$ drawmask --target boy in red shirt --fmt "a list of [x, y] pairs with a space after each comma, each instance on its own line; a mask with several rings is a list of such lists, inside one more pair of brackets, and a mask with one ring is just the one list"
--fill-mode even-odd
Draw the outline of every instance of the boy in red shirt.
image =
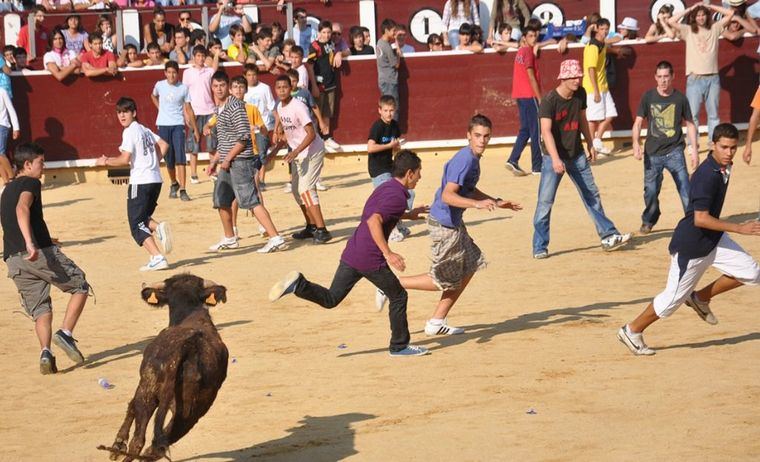
[[90, 36], [90, 43], [91, 47], [90, 51], [82, 53], [79, 58], [82, 64], [82, 71], [88, 77], [92, 77], [104, 75], [115, 75], [118, 71], [115, 55], [111, 52], [103, 49], [103, 40], [101, 34], [94, 34]]

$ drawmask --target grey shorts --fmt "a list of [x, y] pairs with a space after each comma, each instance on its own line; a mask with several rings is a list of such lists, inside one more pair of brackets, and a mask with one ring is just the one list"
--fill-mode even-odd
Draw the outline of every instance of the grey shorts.
[[261, 202], [255, 182], [255, 178], [258, 172], [255, 166], [256, 159], [252, 158], [247, 158], [241, 159], [237, 158], [232, 161], [231, 166], [229, 171], [219, 169], [217, 173], [217, 180], [214, 185], [213, 198], [213, 207], [217, 209], [231, 207], [233, 200], [237, 199], [238, 205], [241, 209], [248, 210], [252, 209], [261, 204]]
[[16, 285], [22, 300], [22, 304], [27, 314], [35, 320], [42, 315], [52, 311], [50, 292], [51, 283], [63, 292], [74, 294], [89, 293], [90, 287], [85, 278], [85, 274], [72, 260], [65, 256], [57, 246], [51, 246], [39, 250], [39, 257], [33, 262], [25, 260], [26, 252], [13, 255], [5, 261], [8, 268], [8, 276]]
[[431, 251], [431, 267], [429, 272], [436, 286], [441, 290], [450, 290], [457, 289], [465, 278], [488, 265], [481, 251], [469, 235], [465, 226], [461, 224], [455, 228], [445, 227], [429, 216], [428, 221], [429, 234], [432, 240]]
[[[201, 148], [200, 142], [196, 142], [192, 130], [188, 128], [186, 135], [185, 146], [186, 153], [197, 154]], [[217, 145], [217, 137], [216, 126], [212, 126], [210, 135], [205, 136], [205, 145], [207, 153], [216, 151]], [[199, 131], [202, 132], [203, 127], [211, 118], [213, 114], [207, 115], [196, 115], [196, 125]], [[201, 132], [201, 141], [204, 137]]]

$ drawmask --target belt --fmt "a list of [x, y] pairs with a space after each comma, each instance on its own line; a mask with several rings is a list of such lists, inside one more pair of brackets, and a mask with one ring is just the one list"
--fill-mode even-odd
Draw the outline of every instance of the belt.
[[453, 227], [442, 224], [431, 216], [430, 217], [429, 215], [427, 220], [429, 225], [455, 230], [458, 227]]

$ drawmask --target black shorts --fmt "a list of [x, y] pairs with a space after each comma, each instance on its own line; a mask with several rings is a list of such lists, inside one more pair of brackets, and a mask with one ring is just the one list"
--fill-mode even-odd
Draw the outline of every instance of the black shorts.
[[128, 194], [127, 211], [130, 230], [134, 239], [138, 245], [142, 246], [143, 241], [152, 236], [152, 232], [149, 227], [150, 220], [155, 210], [160, 193], [162, 184], [160, 183], [139, 184], [128, 184]]

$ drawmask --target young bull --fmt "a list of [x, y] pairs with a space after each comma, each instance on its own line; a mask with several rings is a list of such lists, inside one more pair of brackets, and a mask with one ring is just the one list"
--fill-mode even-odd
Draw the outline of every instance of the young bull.
[[[210, 408], [226, 376], [228, 360], [228, 351], [212, 321], [206, 306], [226, 301], [226, 288], [190, 274], [181, 274], [142, 289], [142, 298], [148, 303], [156, 306], [169, 305], [169, 325], [146, 347], [140, 370], [141, 379], [134, 396], [128, 406], [126, 417], [111, 448], [100, 446], [99, 449], [110, 451], [112, 460], [125, 455], [125, 462], [135, 460], [156, 460], [164, 457], [170, 445], [182, 438]], [[155, 411], [153, 444], [141, 455], [148, 423]], [[134, 433], [128, 449], [126, 445], [133, 420], [135, 424]], [[172, 414], [169, 424], [163, 426], [169, 410]]]

